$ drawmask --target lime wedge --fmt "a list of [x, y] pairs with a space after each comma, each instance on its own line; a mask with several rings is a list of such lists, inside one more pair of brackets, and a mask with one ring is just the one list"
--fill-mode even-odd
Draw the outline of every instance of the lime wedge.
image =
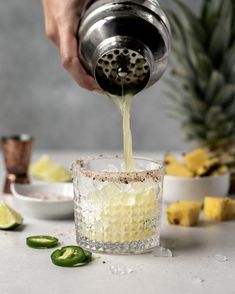
[[32, 176], [41, 180], [49, 182], [66, 182], [71, 181], [71, 177], [70, 173], [66, 168], [61, 165], [54, 162], [47, 155], [43, 155], [42, 157], [38, 159], [35, 163], [31, 164], [30, 168], [30, 172]]
[[1, 201], [0, 204], [0, 229], [10, 229], [15, 228], [23, 223], [23, 217], [13, 209], [8, 206], [5, 202]]
[[55, 165], [46, 171], [45, 171], [44, 175], [44, 179], [48, 181], [49, 182], [66, 182], [71, 181], [71, 176], [69, 171], [62, 166], [58, 164], [55, 164]]

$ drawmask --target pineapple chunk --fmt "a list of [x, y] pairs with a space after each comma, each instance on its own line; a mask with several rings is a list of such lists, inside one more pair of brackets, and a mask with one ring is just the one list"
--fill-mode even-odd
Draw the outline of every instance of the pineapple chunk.
[[204, 210], [205, 218], [208, 220], [223, 221], [232, 219], [235, 215], [234, 211], [235, 207], [235, 200], [229, 199], [230, 198], [210, 197], [205, 197], [204, 206]]
[[164, 158], [165, 166], [165, 170], [167, 175], [175, 176], [180, 177], [193, 177], [193, 173], [189, 170], [175, 158], [175, 156], [169, 153], [167, 153]]
[[169, 206], [167, 209], [167, 217], [170, 224], [180, 225], [185, 226], [192, 226], [197, 225], [199, 218], [200, 211], [201, 207], [201, 203], [197, 201], [177, 201]]
[[45, 171], [45, 172], [42, 178], [43, 179], [49, 182], [67, 182], [71, 180], [71, 177], [70, 172], [61, 165], [57, 164], [53, 164], [55, 165], [51, 168]]
[[171, 176], [191, 178], [194, 176], [193, 172], [192, 172], [186, 168], [183, 164], [179, 163], [172, 163], [165, 166], [165, 170], [166, 174]]
[[166, 153], [164, 157], [164, 162], [166, 165], [174, 163], [178, 163], [178, 161], [175, 156], [170, 153]]
[[214, 176], [216, 176], [228, 173], [228, 169], [227, 166], [223, 165], [221, 166], [215, 170], [213, 171], [211, 175]]
[[207, 150], [202, 149], [198, 149], [194, 151], [189, 153], [184, 156], [184, 162], [187, 168], [192, 171], [195, 172], [197, 172], [198, 169], [201, 168], [208, 159], [208, 155], [206, 151]]
[[224, 174], [228, 172], [228, 168], [224, 165], [222, 165], [220, 158], [216, 157], [217, 156], [211, 157], [206, 148], [202, 148], [191, 152], [187, 154], [183, 157], [183, 162], [177, 160], [175, 156], [170, 153], [166, 153], [164, 159], [165, 166], [165, 170], [167, 175], [182, 177], [197, 177], [214, 176]]
[[233, 217], [235, 217], [235, 200], [231, 199], [229, 199], [229, 204], [232, 208], [231, 207], [232, 211]]
[[35, 162], [30, 165], [29, 170], [32, 175], [38, 177], [43, 177], [45, 171], [53, 167], [53, 163], [50, 159], [48, 155], [43, 155]]
[[71, 176], [69, 171], [61, 165], [58, 164], [52, 161], [47, 155], [43, 155], [43, 156], [36, 161], [36, 162], [31, 164], [30, 167], [30, 174], [36, 178], [42, 180], [42, 181], [53, 182], [64, 182], [71, 181]]
[[218, 158], [211, 158], [213, 159], [209, 159], [204, 162], [203, 166], [200, 167], [197, 171], [197, 175], [201, 177], [206, 176], [212, 175], [210, 174], [220, 166], [220, 162]]

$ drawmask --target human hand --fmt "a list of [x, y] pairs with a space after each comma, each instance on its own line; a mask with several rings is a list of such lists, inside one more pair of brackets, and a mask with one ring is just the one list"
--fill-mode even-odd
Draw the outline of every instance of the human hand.
[[80, 11], [87, 0], [42, 0], [45, 20], [45, 29], [47, 37], [58, 47], [60, 51], [61, 61], [64, 67], [81, 87], [91, 90], [100, 92], [101, 90], [97, 83], [95, 82], [94, 78], [89, 75], [83, 67], [78, 57], [78, 42], [76, 37], [79, 19]]

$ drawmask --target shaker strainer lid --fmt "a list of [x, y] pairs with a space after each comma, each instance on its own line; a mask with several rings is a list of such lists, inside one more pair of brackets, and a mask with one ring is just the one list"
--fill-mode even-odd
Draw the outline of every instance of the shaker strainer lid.
[[121, 96], [128, 94], [134, 95], [144, 88], [147, 84], [149, 80], [150, 76], [150, 66], [146, 56], [144, 56], [142, 52], [124, 47], [125, 48], [116, 48], [110, 50], [101, 56], [100, 56], [96, 65], [95, 72], [95, 76], [98, 83], [101, 87], [111, 94]]

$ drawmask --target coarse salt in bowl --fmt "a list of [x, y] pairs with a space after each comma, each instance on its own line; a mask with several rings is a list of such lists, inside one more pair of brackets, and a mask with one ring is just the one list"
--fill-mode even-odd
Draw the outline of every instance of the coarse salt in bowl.
[[72, 183], [41, 184], [18, 184], [12, 183], [11, 188], [12, 194], [15, 196], [16, 200], [19, 205], [19, 209], [22, 210], [22, 213], [30, 217], [42, 219], [58, 219], [71, 218], [73, 215], [73, 187]]

